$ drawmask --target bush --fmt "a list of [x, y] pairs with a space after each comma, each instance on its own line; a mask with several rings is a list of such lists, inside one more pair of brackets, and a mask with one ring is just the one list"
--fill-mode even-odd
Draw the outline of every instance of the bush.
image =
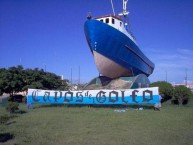
[[22, 100], [23, 103], [27, 103], [27, 97], [25, 95]]
[[14, 101], [13, 100], [13, 99], [10, 95], [7, 100], [10, 102]]
[[180, 105], [184, 105], [188, 103], [188, 99], [192, 96], [192, 93], [190, 89], [184, 86], [176, 86], [174, 90], [174, 96], [177, 101], [178, 99], [178, 104]]
[[6, 108], [6, 110], [10, 112], [11, 113], [15, 113], [15, 111], [19, 109], [19, 103], [15, 102], [9, 102]]
[[162, 102], [164, 102], [168, 100], [172, 99], [173, 94], [174, 92], [173, 88], [171, 84], [163, 81], [157, 81], [159, 82], [155, 82], [150, 85], [150, 87], [159, 87], [159, 93], [162, 97]]
[[0, 124], [3, 124], [7, 122], [10, 118], [8, 115], [2, 115], [4, 116], [0, 116]]

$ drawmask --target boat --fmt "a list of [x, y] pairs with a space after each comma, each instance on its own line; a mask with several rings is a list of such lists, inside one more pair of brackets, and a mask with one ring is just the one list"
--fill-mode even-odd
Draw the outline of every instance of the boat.
[[129, 12], [127, 10], [127, 4], [128, 0], [123, 0], [123, 11], [119, 15], [115, 15], [113, 7], [113, 14], [96, 17], [92, 18], [91, 15], [87, 16], [87, 19], [84, 25], [84, 30], [87, 41], [94, 58], [96, 66], [98, 70], [100, 75], [108, 77], [114, 79], [114, 78], [135, 76], [142, 74], [146, 75], [147, 77], [152, 74], [155, 66], [153, 62], [148, 59], [145, 55], [140, 49], [135, 39], [132, 34], [129, 30], [128, 17]]

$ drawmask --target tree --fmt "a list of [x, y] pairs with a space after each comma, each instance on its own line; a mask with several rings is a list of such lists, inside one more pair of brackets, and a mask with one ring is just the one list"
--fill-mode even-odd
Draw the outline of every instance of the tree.
[[53, 73], [47, 72], [46, 72], [42, 69], [39, 70], [38, 68], [32, 69], [26, 69], [24, 70], [22, 66], [18, 65], [20, 66], [15, 67], [11, 67], [7, 69], [4, 68], [0, 69], [0, 94], [5, 93], [9, 93], [11, 97], [12, 96], [16, 93], [22, 91], [26, 91], [27, 93], [28, 88], [41, 89], [48, 89], [65, 90], [69, 88], [68, 84], [68, 80], [61, 80], [61, 77]]
[[44, 70], [42, 69], [40, 70], [36, 68], [34, 70], [28, 69], [25, 70], [25, 80], [26, 84], [23, 89], [23, 90], [27, 90], [28, 88], [43, 89], [54, 89], [63, 90], [68, 89], [68, 87], [67, 80], [61, 80], [61, 77], [53, 73], [48, 72], [44, 72]]
[[159, 82], [155, 82], [149, 85], [152, 87], [159, 87], [159, 92], [162, 97], [163, 100], [161, 101], [166, 101], [172, 98], [173, 94], [173, 90], [174, 92], [172, 85], [171, 84], [164, 81], [157, 81]]
[[23, 68], [22, 66], [18, 66], [16, 67], [11, 67], [8, 69], [2, 68], [4, 69], [0, 69], [0, 89], [1, 94], [4, 93], [9, 93], [11, 97], [15, 93], [20, 92], [22, 87], [23, 87], [24, 83], [23, 85], [23, 80], [22, 76]]
[[42, 82], [43, 85], [45, 89], [56, 89], [63, 90], [68, 89], [68, 87], [67, 80], [61, 80], [61, 77], [56, 75], [57, 74], [47, 72], [41, 77], [43, 77]]
[[28, 69], [24, 70], [23, 78], [24, 80], [25, 85], [23, 86], [22, 91], [23, 91], [27, 92], [28, 88], [40, 89], [44, 89], [42, 82], [42, 80], [43, 70], [39, 70], [38, 68], [33, 69], [35, 70], [31, 69]]
[[184, 86], [176, 86], [174, 90], [174, 96], [176, 100], [178, 100], [179, 105], [182, 105], [184, 101], [188, 101], [188, 100], [192, 95], [192, 93], [190, 89]]
[[5, 88], [3, 87], [5, 87], [7, 82], [6, 77], [7, 70], [3, 68], [1, 69], [0, 70], [0, 95], [1, 95], [5, 92]]
[[23, 67], [19, 65], [20, 66], [15, 67], [11, 67], [6, 70], [4, 76], [3, 75], [4, 85], [4, 91], [5, 93], [9, 93], [11, 97], [12, 96], [16, 93], [22, 91], [23, 85], [24, 87], [23, 74]]

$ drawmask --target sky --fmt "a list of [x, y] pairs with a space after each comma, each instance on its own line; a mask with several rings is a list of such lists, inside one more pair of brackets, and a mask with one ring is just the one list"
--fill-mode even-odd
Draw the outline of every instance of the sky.
[[[93, 78], [99, 75], [94, 60], [87, 43], [84, 32], [84, 24], [87, 15], [90, 11], [93, 17], [100, 16], [108, 14], [112, 14], [111, 0], [25, 0], [0, 0], [0, 68], [8, 68], [14, 66], [21, 65], [25, 68], [37, 68], [52, 72], [58, 75], [63, 75], [65, 79], [71, 79], [75, 82], [78, 81], [80, 73], [80, 82], [84, 83], [88, 82]], [[138, 43], [139, 47], [150, 60], [155, 63], [155, 69], [153, 73], [149, 78], [151, 82], [160, 81], [167, 81], [171, 83], [183, 83], [186, 75], [189, 82], [193, 82], [193, 0], [129, 0], [127, 8], [130, 13], [130, 23], [132, 27], [132, 31]], [[117, 14], [122, 11], [122, 0], [113, 0], [115, 12]]]

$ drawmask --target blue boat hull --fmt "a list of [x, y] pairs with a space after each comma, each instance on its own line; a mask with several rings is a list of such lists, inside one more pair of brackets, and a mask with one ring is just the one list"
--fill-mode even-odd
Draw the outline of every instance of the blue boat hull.
[[[118, 30], [104, 23], [94, 19], [90, 19], [85, 22], [84, 29], [87, 41], [89, 46], [92, 53], [96, 52], [105, 58], [106, 58], [114, 62], [122, 67], [129, 72], [124, 74], [126, 74], [126, 76], [132, 75], [133, 76], [140, 74], [144, 74], [148, 76], [153, 73], [154, 68], [154, 64], [144, 55], [136, 44], [127, 36]], [[106, 67], [107, 70], [111, 68]], [[99, 68], [99, 72], [101, 73], [100, 70]], [[115, 76], [118, 77], [122, 77], [120, 76]], [[116, 70], [114, 71], [118, 71], [120, 70]]]

